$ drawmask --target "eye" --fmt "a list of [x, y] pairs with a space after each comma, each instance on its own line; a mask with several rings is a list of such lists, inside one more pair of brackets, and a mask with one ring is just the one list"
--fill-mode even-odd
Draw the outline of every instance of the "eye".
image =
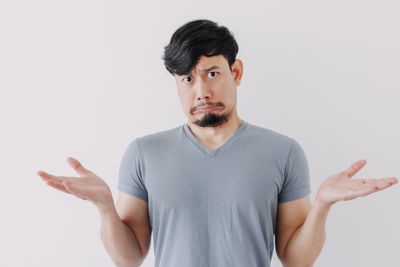
[[[187, 76], [183, 78], [184, 81], [189, 82], [193, 79], [189, 76]], [[187, 80], [188, 77], [189, 80]]]
[[[215, 75], [211, 75], [211, 78], [215, 77], [217, 74], [218, 73], [213, 71], [208, 73], [208, 74], [213, 74]], [[210, 77], [209, 75], [207, 76]]]

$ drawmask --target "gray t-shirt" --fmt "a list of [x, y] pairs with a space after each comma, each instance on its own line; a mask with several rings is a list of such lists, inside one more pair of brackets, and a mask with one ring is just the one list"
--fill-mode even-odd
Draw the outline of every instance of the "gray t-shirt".
[[202, 145], [192, 133], [186, 123], [175, 128], [136, 138], [128, 146], [122, 158], [119, 174], [118, 189], [148, 202], [150, 221], [152, 229], [156, 267], [269, 267], [274, 248], [274, 235], [276, 231], [277, 204], [307, 196], [311, 192], [308, 163], [303, 150], [297, 141], [289, 137], [271, 130], [242, 121], [241, 125], [225, 143], [217, 149], [212, 151]]

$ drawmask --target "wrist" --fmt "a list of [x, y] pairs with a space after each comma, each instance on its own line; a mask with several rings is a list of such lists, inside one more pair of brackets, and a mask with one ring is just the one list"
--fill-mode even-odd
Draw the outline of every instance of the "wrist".
[[113, 202], [106, 205], [102, 204], [103, 205], [96, 205], [97, 208], [101, 215], [105, 215], [113, 213], [117, 212], [116, 211], [116, 209], [114, 203]]
[[314, 201], [314, 206], [319, 209], [325, 210], [329, 210], [334, 203], [331, 203], [325, 202], [318, 198], [318, 196], [317, 196]]

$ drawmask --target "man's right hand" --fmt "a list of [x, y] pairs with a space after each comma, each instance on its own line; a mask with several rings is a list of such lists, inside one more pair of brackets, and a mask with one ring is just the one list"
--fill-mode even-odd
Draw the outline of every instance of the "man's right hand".
[[77, 197], [86, 200], [88, 200], [98, 207], [100, 209], [106, 209], [115, 205], [113, 200], [111, 191], [108, 185], [102, 179], [92, 172], [84, 168], [79, 161], [71, 157], [67, 157], [67, 161], [70, 165], [80, 176], [79, 178], [75, 177], [71, 177], [57, 176], [52, 175], [43, 171], [38, 171], [37, 174], [50, 186], [66, 193], [72, 194]]

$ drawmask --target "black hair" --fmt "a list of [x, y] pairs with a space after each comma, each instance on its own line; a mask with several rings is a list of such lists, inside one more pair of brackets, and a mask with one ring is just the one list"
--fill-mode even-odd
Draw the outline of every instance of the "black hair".
[[209, 57], [217, 55], [223, 55], [226, 59], [228, 61], [230, 70], [232, 71], [231, 66], [235, 61], [238, 50], [238, 45], [232, 33], [227, 28], [207, 19], [200, 19], [191, 21], [183, 25], [174, 32], [168, 45], [164, 47], [164, 54], [162, 57], [165, 67], [171, 74], [184, 75], [189, 74], [196, 64], [201, 55]]

